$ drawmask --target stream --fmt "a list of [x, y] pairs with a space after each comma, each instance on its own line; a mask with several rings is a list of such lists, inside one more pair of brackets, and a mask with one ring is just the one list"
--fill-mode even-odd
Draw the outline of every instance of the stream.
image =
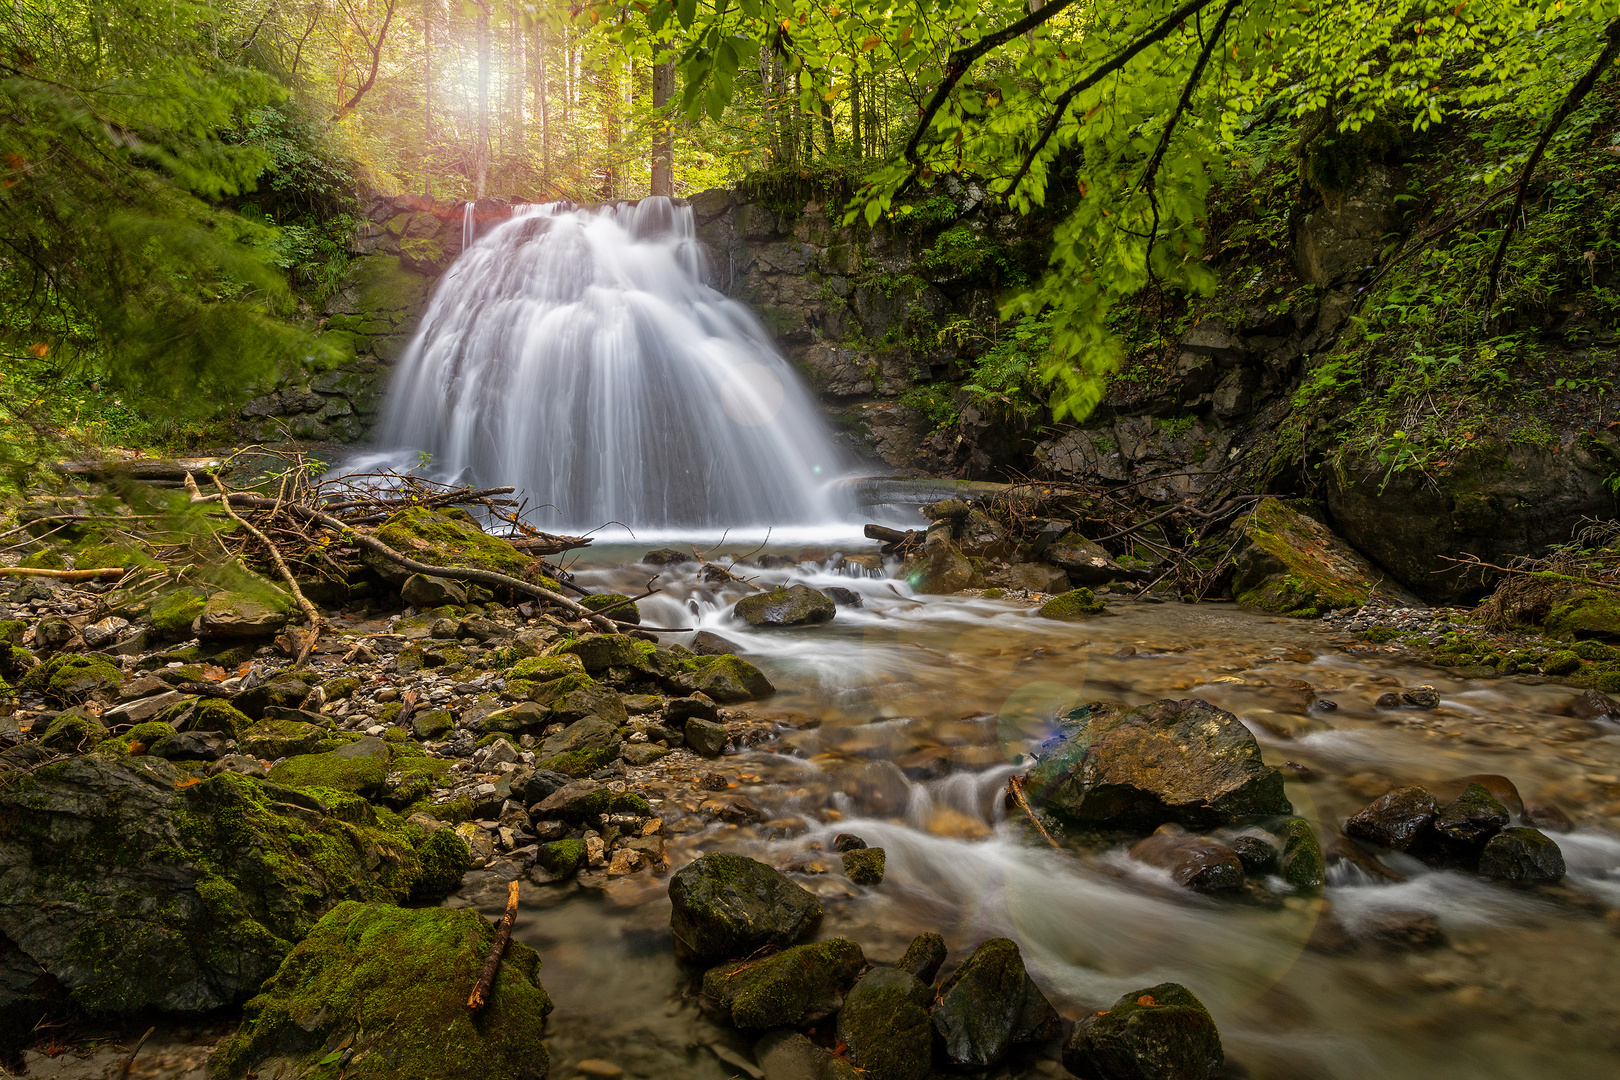
[[[1620, 1076], [1620, 756], [1620, 732], [1567, 716], [1571, 688], [1513, 680], [1465, 681], [1345, 637], [1325, 622], [1279, 619], [1226, 605], [1114, 600], [1107, 616], [1076, 624], [1036, 619], [1025, 602], [912, 595], [904, 583], [831, 560], [742, 573], [760, 586], [792, 582], [852, 589], [864, 600], [821, 627], [760, 633], [731, 622], [725, 611], [747, 588], [702, 584], [696, 568], [624, 565], [650, 545], [594, 547], [574, 570], [584, 587], [638, 593], [656, 572], [662, 592], [640, 603], [645, 623], [712, 630], [735, 643], [776, 682], [778, 694], [746, 710], [778, 725], [779, 737], [720, 761], [732, 787], [764, 812], [759, 824], [725, 824], [690, 813], [709, 792], [672, 792], [661, 804], [674, 868], [709, 850], [744, 853], [795, 873], [828, 909], [820, 935], [850, 937], [875, 961], [894, 961], [917, 932], [942, 932], [956, 964], [980, 940], [1003, 935], [1019, 943], [1031, 974], [1067, 1018], [1109, 1006], [1121, 993], [1170, 979], [1188, 985], [1217, 1018], [1233, 1076], [1264, 1078], [1572, 1078]], [[1320, 899], [1256, 890], [1228, 900], [1187, 892], [1115, 847], [1053, 850], [1002, 800], [1007, 783], [1062, 709], [1097, 698], [1133, 703], [1198, 696], [1239, 715], [1257, 736], [1268, 764], [1284, 770], [1289, 798], [1329, 848], [1342, 820], [1395, 783], [1437, 783], [1468, 774], [1505, 774], [1526, 800], [1557, 803], [1578, 825], [1556, 837], [1570, 870], [1563, 885], [1526, 892], [1390, 856], [1403, 881], [1390, 883], [1341, 862]], [[528, 888], [515, 935], [538, 950], [557, 1010], [549, 1023], [555, 1076], [612, 1063], [628, 1076], [718, 1078], [749, 1074], [749, 1040], [708, 1023], [672, 953], [664, 878], [638, 873], [597, 892], [572, 884]], [[1429, 915], [1445, 938], [1424, 948], [1323, 949], [1325, 911], [1352, 933]], [[831, 837], [851, 831], [888, 853], [882, 885], [861, 890], [841, 876]], [[1424, 683], [1440, 691], [1440, 707], [1423, 712], [1374, 709], [1380, 692]], [[998, 1076], [1064, 1076], [1061, 1064], [1038, 1053], [1008, 1062]]]

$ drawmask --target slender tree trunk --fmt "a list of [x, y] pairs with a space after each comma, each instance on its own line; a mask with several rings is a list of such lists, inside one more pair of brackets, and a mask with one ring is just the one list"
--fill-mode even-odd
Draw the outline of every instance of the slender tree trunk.
[[475, 152], [475, 198], [485, 198], [489, 161], [489, 104], [490, 74], [489, 4], [492, 0], [483, 0], [478, 5], [478, 92], [477, 146]]
[[539, 117], [542, 166], [543, 173], [549, 181], [551, 171], [550, 148], [550, 119], [548, 82], [549, 74], [547, 59], [548, 55], [547, 42], [544, 29], [536, 23], [532, 45], [536, 63], [534, 88], [536, 113]]
[[423, 0], [424, 76], [424, 132], [422, 153], [423, 189], [425, 195], [432, 196], [431, 149], [434, 137], [432, 104], [433, 100], [433, 45], [432, 22], [434, 0]]
[[602, 194], [604, 200], [611, 201], [617, 197], [617, 162], [619, 154], [619, 117], [620, 95], [618, 66], [610, 59], [604, 59], [599, 80], [602, 91], [601, 102], [603, 113], [604, 160]]
[[510, 97], [513, 128], [513, 153], [520, 157], [524, 154], [526, 141], [525, 122], [525, 74], [524, 37], [522, 30], [518, 0], [511, 0], [509, 7], [511, 64]]
[[852, 72], [851, 81], [851, 99], [850, 111], [851, 133], [850, 145], [853, 158], [858, 161], [863, 157], [861, 114], [862, 101], [860, 92], [861, 82], [858, 72]]
[[668, 60], [654, 65], [652, 69], [652, 97], [655, 116], [656, 132], [651, 165], [650, 195], [673, 197], [673, 118], [669, 115], [675, 82], [674, 61]]
[[821, 111], [824, 146], [824, 157], [831, 157], [835, 149], [834, 113], [833, 102], [823, 100], [820, 107]]
[[761, 44], [759, 55], [759, 72], [762, 92], [763, 116], [766, 132], [770, 163], [774, 165], [781, 163], [781, 142], [775, 119], [775, 108], [771, 55], [768, 45]]

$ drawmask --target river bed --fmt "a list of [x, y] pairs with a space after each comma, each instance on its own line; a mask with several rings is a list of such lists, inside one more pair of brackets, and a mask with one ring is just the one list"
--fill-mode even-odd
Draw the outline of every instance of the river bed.
[[[916, 932], [941, 931], [956, 963], [980, 940], [1003, 935], [1019, 943], [1031, 973], [1065, 1017], [1107, 1007], [1120, 993], [1171, 979], [1193, 988], [1218, 1019], [1233, 1076], [1276, 1078], [1580, 1078], [1620, 1073], [1620, 732], [1567, 715], [1575, 690], [1546, 682], [1462, 679], [1350, 639], [1323, 622], [1280, 619], [1221, 605], [1120, 600], [1106, 616], [1077, 624], [1035, 619], [1027, 602], [912, 596], [902, 581], [814, 567], [746, 572], [758, 586], [793, 581], [850, 588], [864, 599], [821, 627], [759, 633], [729, 622], [724, 610], [747, 588], [704, 586], [690, 567], [661, 573], [663, 592], [640, 603], [648, 624], [708, 629], [740, 645], [780, 689], [748, 712], [780, 723], [778, 738], [722, 760], [730, 786], [764, 811], [759, 824], [700, 823], [666, 799], [674, 867], [709, 850], [742, 852], [791, 871], [828, 909], [820, 935], [851, 937], [874, 961], [894, 961]], [[1468, 774], [1506, 775], [1528, 803], [1555, 803], [1576, 825], [1557, 839], [1570, 870], [1562, 886], [1525, 891], [1391, 857], [1404, 882], [1387, 883], [1340, 864], [1320, 899], [1256, 890], [1234, 901], [1191, 894], [1125, 855], [1125, 842], [1052, 850], [1002, 795], [1058, 712], [1086, 700], [1137, 702], [1199, 696], [1239, 715], [1256, 734], [1268, 763], [1283, 770], [1290, 799], [1327, 845], [1344, 818], [1396, 783], [1439, 783]], [[712, 1078], [748, 1075], [749, 1040], [708, 1023], [672, 952], [663, 879], [640, 873], [598, 892], [569, 884], [528, 889], [516, 935], [539, 950], [557, 1011], [550, 1021], [555, 1076], [575, 1075], [579, 1061], [608, 1062], [630, 1076]], [[887, 851], [887, 875], [880, 887], [857, 889], [842, 876], [831, 838], [850, 831]], [[1349, 947], [1359, 932], [1416, 915], [1433, 916], [1444, 942]], [[658, 568], [615, 567], [608, 549], [577, 570], [581, 584], [636, 593]], [[1442, 698], [1435, 710], [1376, 709], [1379, 693], [1431, 684]], [[1002, 1067], [1012, 1076], [1065, 1075], [1056, 1060], [1035, 1051]]]

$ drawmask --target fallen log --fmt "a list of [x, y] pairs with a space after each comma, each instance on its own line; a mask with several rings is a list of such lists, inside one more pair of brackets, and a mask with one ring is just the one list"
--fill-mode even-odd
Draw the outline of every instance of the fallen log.
[[125, 574], [126, 568], [114, 567], [76, 570], [55, 570], [36, 568], [14, 567], [0, 567], [0, 576], [33, 576], [72, 581], [103, 580], [117, 580]]
[[476, 1012], [484, 1007], [503, 954], [509, 942], [512, 928], [517, 913], [519, 898], [519, 882], [514, 880], [509, 883], [507, 904], [504, 914], [497, 927], [495, 938], [481, 973], [469, 997], [467, 1004], [470, 1010]]
[[916, 530], [900, 530], [869, 523], [864, 526], [864, 535], [869, 539], [877, 540], [890, 544], [895, 544], [907, 542], [922, 535]]

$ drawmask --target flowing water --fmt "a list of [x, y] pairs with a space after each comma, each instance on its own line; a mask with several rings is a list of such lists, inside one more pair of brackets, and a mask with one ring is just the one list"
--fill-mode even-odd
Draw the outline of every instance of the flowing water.
[[[711, 629], [739, 644], [780, 689], [748, 712], [777, 724], [775, 736], [716, 765], [732, 786], [715, 795], [682, 776], [653, 792], [675, 866], [709, 850], [735, 850], [793, 870], [828, 908], [822, 934], [852, 937], [873, 960], [891, 961], [924, 929], [944, 933], [955, 963], [986, 937], [1013, 937], [1052, 1002], [1070, 1019], [1109, 1005], [1120, 993], [1170, 979], [1188, 984], [1216, 1014], [1235, 1076], [1286, 1080], [1579, 1078], [1620, 1076], [1620, 731], [1569, 716], [1569, 689], [1510, 680], [1471, 683], [1338, 638], [1323, 624], [1271, 618], [1222, 606], [1130, 601], [1085, 624], [1042, 621], [1021, 604], [962, 597], [913, 597], [903, 581], [834, 571], [832, 560], [745, 573], [759, 584], [843, 585], [865, 598], [824, 627], [765, 633], [730, 624], [725, 611], [746, 589], [703, 585], [691, 570], [635, 565], [637, 554], [666, 536], [720, 549], [722, 534], [793, 528], [800, 539], [865, 551], [827, 482], [846, 469], [805, 391], [748, 311], [708, 287], [689, 209], [657, 199], [594, 210], [525, 206], [475, 240], [447, 274], [394, 379], [380, 453], [358, 465], [421, 466], [440, 480], [514, 485], [551, 505], [535, 524], [583, 531], [617, 519], [641, 546], [590, 549], [579, 581], [635, 595], [656, 574], [661, 592], [640, 604], [648, 624]], [[1193, 895], [1126, 855], [1126, 842], [1052, 848], [1005, 807], [1002, 792], [1060, 711], [1085, 700], [1143, 701], [1201, 696], [1241, 716], [1321, 837], [1390, 785], [1505, 774], [1528, 800], [1553, 801], [1576, 818], [1576, 830], [1556, 836], [1571, 871], [1564, 885], [1525, 892], [1396, 858], [1397, 882], [1369, 866], [1338, 865], [1320, 899], [1257, 888], [1234, 900]], [[573, 883], [528, 887], [516, 934], [539, 950], [557, 1010], [551, 1022], [554, 1075], [569, 1076], [582, 1059], [608, 1059], [633, 1077], [716, 1080], [749, 1072], [749, 1040], [706, 1021], [671, 953], [665, 879], [643, 871], [595, 891]], [[852, 887], [829, 852], [835, 832], [854, 832], [887, 850], [887, 878], [875, 889]], [[1419, 914], [1436, 920], [1445, 942], [1417, 949], [1346, 943]], [[1372, 706], [1386, 689], [1432, 683], [1443, 700], [1432, 712], [1390, 712]], [[699, 807], [743, 796], [765, 812], [760, 825], [721, 824]], [[1009, 1062], [1007, 1076], [1062, 1076], [1061, 1065], [1037, 1051]], [[505, 888], [453, 900], [499, 909]]]
[[695, 525], [806, 525], [837, 519], [843, 509], [825, 483], [848, 468], [807, 392], [748, 309], [709, 286], [690, 208], [651, 198], [587, 211], [558, 204], [517, 206], [511, 218], [484, 230], [445, 274], [392, 382], [380, 430], [379, 451], [350, 466], [415, 468], [446, 481], [513, 485], [550, 505], [530, 515], [542, 529], [587, 530], [618, 520], [642, 530]]
[[[779, 738], [723, 760], [732, 788], [765, 810], [762, 825], [724, 825], [691, 813], [710, 793], [676, 784], [657, 809], [675, 827], [669, 850], [676, 867], [706, 850], [733, 850], [793, 869], [828, 907], [822, 935], [852, 937], [874, 960], [895, 960], [916, 932], [942, 931], [957, 962], [979, 940], [1004, 935], [1018, 941], [1033, 975], [1067, 1017], [1106, 1007], [1121, 993], [1169, 979], [1186, 983], [1212, 1008], [1238, 1075], [1272, 1078], [1601, 1078], [1620, 1073], [1620, 734], [1565, 715], [1570, 689], [1511, 681], [1463, 681], [1348, 642], [1323, 624], [1273, 618], [1218, 605], [1118, 603], [1107, 617], [1075, 625], [1040, 620], [1020, 604], [961, 597], [913, 597], [902, 582], [811, 567], [746, 572], [755, 582], [846, 586], [865, 598], [824, 627], [762, 633], [729, 622], [724, 610], [744, 589], [712, 590], [689, 571], [606, 565], [578, 573], [585, 584], [634, 591], [656, 573], [664, 592], [641, 603], [648, 623], [707, 628], [744, 647], [780, 689], [749, 712], [780, 721]], [[1002, 804], [1006, 784], [1058, 711], [1083, 700], [1145, 701], [1200, 696], [1236, 713], [1255, 731], [1268, 763], [1285, 769], [1290, 799], [1323, 837], [1387, 786], [1483, 773], [1507, 775], [1526, 799], [1558, 802], [1580, 824], [1557, 837], [1571, 871], [1565, 885], [1532, 893], [1396, 859], [1403, 882], [1386, 883], [1342, 865], [1319, 900], [1260, 890], [1240, 900], [1193, 895], [1125, 855], [1126, 843], [1054, 851]], [[558, 1011], [551, 1024], [557, 1064], [602, 1057], [641, 1077], [744, 1075], [716, 1054], [747, 1055], [748, 1041], [705, 1021], [672, 957], [664, 879], [640, 873], [598, 893], [568, 884], [532, 889], [518, 934], [539, 949]], [[1324, 911], [1354, 934], [1401, 915], [1430, 914], [1446, 935], [1439, 948], [1325, 951]], [[859, 890], [843, 879], [830, 838], [851, 831], [888, 852], [883, 885]], [[1442, 693], [1438, 710], [1394, 713], [1372, 707], [1388, 688], [1428, 683]], [[1007, 1066], [1010, 1076], [1063, 1075], [1057, 1062], [1034, 1055]], [[1309, 709], [1306, 685], [1339, 708]]]

